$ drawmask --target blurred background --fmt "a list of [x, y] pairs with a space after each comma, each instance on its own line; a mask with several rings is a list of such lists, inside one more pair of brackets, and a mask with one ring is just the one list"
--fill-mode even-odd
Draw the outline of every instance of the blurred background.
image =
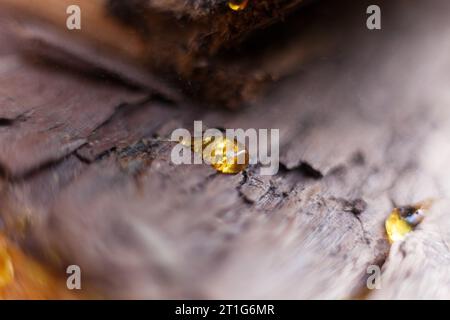
[[[450, 3], [444, 0], [338, 1], [267, 0], [230, 3], [226, 1], [132, 1], [0, 0], [0, 299], [82, 299], [99, 298], [150, 299], [173, 298], [236, 299], [450, 299], [450, 220], [447, 213], [450, 190], [450, 97], [449, 92], [450, 56]], [[173, 129], [193, 129], [193, 120], [201, 120], [209, 128], [280, 129], [280, 171], [275, 176], [260, 176], [257, 164], [234, 175], [223, 175], [207, 165], [174, 165], [169, 158], [174, 143], [168, 142]], [[395, 208], [420, 204], [428, 202], [423, 222], [399, 241], [390, 243], [384, 223]], [[367, 29], [367, 8], [375, 3], [381, 10], [381, 30]], [[81, 267], [81, 290], [67, 288], [67, 267], [73, 265]], [[68, 6], [75, 4], [81, 9], [81, 29], [68, 30]], [[381, 288], [372, 291], [367, 285], [370, 265], [381, 269]]]

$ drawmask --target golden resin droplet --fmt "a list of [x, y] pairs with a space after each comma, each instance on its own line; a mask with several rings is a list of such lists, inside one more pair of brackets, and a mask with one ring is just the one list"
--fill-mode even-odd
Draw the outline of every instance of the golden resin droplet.
[[8, 252], [7, 249], [6, 243], [0, 238], [0, 288], [2, 288], [8, 285], [13, 281], [14, 277], [14, 268], [13, 266], [11, 257]]
[[191, 148], [192, 151], [196, 153], [202, 153], [203, 148], [209, 143], [211, 142], [211, 138], [207, 137], [209, 138], [203, 138], [205, 139], [200, 138], [180, 139], [179, 143], [184, 146], [187, 147]]
[[245, 170], [249, 163], [249, 154], [245, 147], [235, 140], [231, 140], [223, 137], [208, 137], [203, 140], [203, 151], [202, 155], [205, 162], [210, 163], [213, 168], [222, 173], [229, 174], [235, 174]]
[[423, 220], [426, 210], [431, 206], [431, 201], [426, 201], [420, 204], [412, 206], [407, 206], [396, 208], [391, 212], [390, 216], [386, 219], [385, 226], [389, 241], [392, 243], [401, 240], [419, 224]]
[[239, 11], [243, 10], [247, 7], [248, 3], [249, 0], [232, 0], [228, 2], [228, 4], [229, 8], [234, 11]]

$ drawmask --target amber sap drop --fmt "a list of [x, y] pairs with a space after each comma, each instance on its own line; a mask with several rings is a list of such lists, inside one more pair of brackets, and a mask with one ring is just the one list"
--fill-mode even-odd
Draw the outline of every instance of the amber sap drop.
[[401, 240], [419, 224], [423, 220], [426, 211], [431, 205], [430, 201], [429, 201], [413, 206], [406, 206], [394, 209], [386, 220], [385, 225], [386, 231], [390, 242], [392, 243]]
[[6, 286], [12, 282], [14, 278], [14, 270], [11, 257], [10, 256], [7, 250], [6, 244], [2, 243], [2, 239], [0, 239], [0, 289]]

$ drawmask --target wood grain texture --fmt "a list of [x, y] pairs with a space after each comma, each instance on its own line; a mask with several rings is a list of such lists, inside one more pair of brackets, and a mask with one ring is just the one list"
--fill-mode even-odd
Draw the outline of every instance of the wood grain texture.
[[[327, 30], [341, 42], [336, 51], [319, 54], [314, 62], [302, 65], [295, 74], [272, 87], [267, 97], [241, 111], [212, 110], [185, 103], [170, 103], [154, 96], [138, 103], [127, 89], [114, 89], [100, 81], [66, 70], [67, 74], [47, 76], [51, 71], [24, 60], [18, 59], [19, 69], [6, 68], [0, 75], [3, 80], [1, 90], [7, 90], [10, 99], [0, 100], [0, 118], [6, 119], [0, 127], [0, 141], [4, 140], [1, 167], [10, 176], [1, 179], [0, 215], [8, 235], [46, 262], [62, 269], [69, 264], [80, 264], [86, 281], [110, 298], [279, 298], [344, 299], [351, 298], [396, 299], [450, 298], [448, 203], [450, 192], [448, 161], [450, 156], [448, 74], [450, 63], [447, 52], [450, 47], [448, 14], [450, 7], [447, 1], [414, 2], [397, 0], [383, 2], [383, 30], [375, 33], [365, 29], [365, 1], [353, 7], [352, 19], [336, 13], [341, 4], [324, 3]], [[235, 176], [220, 175], [207, 165], [174, 166], [170, 161], [171, 143], [166, 141], [174, 128], [192, 128], [194, 118], [211, 127], [240, 128], [280, 128], [281, 168], [276, 176], [260, 176], [256, 165]], [[403, 241], [389, 246], [383, 222], [395, 206], [415, 203], [430, 198], [436, 199], [423, 223]], [[382, 267], [382, 289], [371, 291], [366, 290], [367, 267], [374, 264]], [[56, 134], [85, 139], [82, 145], [67, 149], [49, 132], [49, 123], [63, 123]], [[17, 127], [16, 118], [30, 108], [37, 101], [43, 110], [28, 117], [36, 124], [27, 128], [27, 121]], [[8, 146], [21, 132], [30, 137], [42, 132], [31, 151], [18, 143]], [[40, 79], [38, 100], [28, 96], [36, 82], [23, 80], [29, 74], [31, 79]], [[83, 93], [60, 103], [73, 87]], [[102, 103], [90, 114], [92, 97]], [[53, 159], [43, 168], [44, 159]], [[19, 152], [29, 158], [22, 161]]]

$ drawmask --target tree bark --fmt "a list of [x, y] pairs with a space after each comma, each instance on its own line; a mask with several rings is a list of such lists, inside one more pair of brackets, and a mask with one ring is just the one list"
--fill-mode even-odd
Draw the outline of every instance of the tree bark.
[[[303, 64], [289, 77], [272, 85], [265, 96], [251, 106], [237, 111], [204, 108], [182, 101], [171, 102], [152, 92], [135, 90], [118, 83], [27, 59], [12, 48], [0, 49], [0, 164], [2, 175], [0, 182], [0, 215], [9, 237], [49, 265], [63, 269], [72, 263], [81, 266], [87, 282], [108, 298], [309, 298], [313, 299], [382, 298], [449, 298], [449, 234], [447, 214], [450, 182], [447, 165], [450, 157], [448, 95], [449, 2], [436, 0], [411, 6], [409, 1], [383, 1], [383, 28], [381, 32], [367, 30], [361, 17], [369, 3], [361, 2], [349, 16], [336, 14], [345, 5], [326, 2], [317, 7], [317, 15], [295, 37], [302, 45], [283, 46], [272, 37], [274, 50], [266, 57], [274, 70], [284, 69], [286, 59], [298, 62], [304, 48], [311, 48], [320, 41], [337, 43], [333, 50], [312, 50], [315, 59]], [[173, 143], [167, 141], [175, 128], [193, 129], [193, 120], [201, 120], [210, 128], [280, 128], [280, 171], [275, 176], [260, 176], [257, 164], [236, 175], [223, 175], [206, 165], [175, 165], [169, 161]], [[383, 223], [394, 207], [416, 203], [430, 198], [435, 199], [423, 222], [402, 241], [389, 245]], [[377, 264], [382, 270], [382, 288], [374, 291], [366, 289], [367, 267]]]

